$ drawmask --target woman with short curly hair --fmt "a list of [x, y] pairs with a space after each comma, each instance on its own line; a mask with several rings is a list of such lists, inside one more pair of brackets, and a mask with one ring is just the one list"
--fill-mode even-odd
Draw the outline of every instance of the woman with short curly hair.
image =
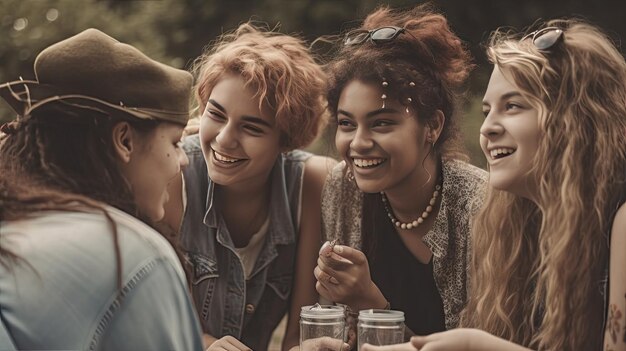
[[334, 161], [296, 149], [312, 143], [326, 123], [326, 76], [300, 39], [243, 23], [235, 32], [223, 35], [196, 63], [198, 104], [203, 112], [199, 122], [199, 134], [187, 138], [183, 144], [191, 163], [184, 171], [184, 197], [180, 196], [181, 184], [173, 198], [169, 224], [181, 230], [181, 243], [193, 267], [192, 291], [205, 334], [205, 344], [210, 350], [229, 349], [267, 349], [272, 332], [288, 310], [289, 316], [286, 336], [283, 343], [285, 348], [298, 344], [298, 324], [300, 307], [317, 302], [312, 273], [320, 240], [320, 201], [322, 183]]

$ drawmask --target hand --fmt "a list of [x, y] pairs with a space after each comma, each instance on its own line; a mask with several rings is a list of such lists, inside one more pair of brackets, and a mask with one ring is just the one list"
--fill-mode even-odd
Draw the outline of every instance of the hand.
[[183, 137], [186, 136], [191, 135], [198, 134], [200, 125], [199, 118], [195, 117], [196, 118], [190, 118], [187, 123], [183, 131]]
[[363, 252], [347, 246], [339, 245], [333, 245], [327, 242], [321, 248], [314, 274], [317, 280], [316, 289], [320, 295], [332, 301], [348, 305], [355, 311], [370, 308], [384, 308], [387, 302], [377, 286], [372, 282], [367, 259]]
[[325, 337], [315, 338], [306, 340], [302, 342], [302, 347], [298, 346], [295, 346], [289, 350], [291, 351], [346, 351], [350, 349], [349, 345], [345, 343], [341, 340], [332, 338], [327, 336]]
[[376, 346], [369, 344], [363, 344], [360, 350], [363, 351], [413, 351], [418, 350], [409, 342], [406, 343], [382, 346]]
[[252, 351], [252, 349], [248, 347], [232, 336], [228, 335], [218, 339], [209, 346], [205, 351]]
[[425, 351], [459, 351], [482, 350], [482, 347], [473, 347], [477, 345], [492, 345], [494, 344], [487, 339], [498, 339], [483, 331], [476, 329], [464, 329], [460, 328], [432, 334], [427, 336], [416, 336], [412, 337], [410, 343], [414, 346], [416, 350]]

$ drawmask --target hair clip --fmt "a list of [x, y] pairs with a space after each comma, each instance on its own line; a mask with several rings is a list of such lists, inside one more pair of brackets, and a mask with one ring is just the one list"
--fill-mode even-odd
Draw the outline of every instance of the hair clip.
[[385, 89], [389, 84], [383, 76], [382, 81], [383, 93], [381, 96], [382, 102], [382, 106], [381, 108], [385, 109], [385, 101], [387, 97], [387, 96], [384, 91], [385, 91]]
[[415, 87], [415, 83], [412, 81], [410, 82], [409, 83], [410, 88], [411, 87]]

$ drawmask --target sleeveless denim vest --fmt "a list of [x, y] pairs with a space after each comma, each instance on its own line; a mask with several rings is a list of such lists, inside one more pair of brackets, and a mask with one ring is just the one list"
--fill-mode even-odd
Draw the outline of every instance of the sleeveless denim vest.
[[271, 201], [269, 205], [270, 224], [263, 247], [254, 266], [250, 279], [246, 281], [242, 263], [234, 251], [234, 246], [219, 208], [220, 204], [213, 201], [214, 184], [208, 176], [207, 166], [201, 150], [199, 138], [195, 135], [185, 139], [183, 147], [189, 159], [189, 165], [183, 170], [187, 203], [181, 228], [181, 244], [186, 257], [193, 266], [192, 283], [192, 294], [200, 318], [203, 331], [217, 338], [232, 335], [254, 350], [263, 350], [267, 348], [273, 331], [287, 311], [294, 272], [300, 201], [304, 163], [312, 154], [298, 150], [280, 155], [275, 163], [271, 173]]

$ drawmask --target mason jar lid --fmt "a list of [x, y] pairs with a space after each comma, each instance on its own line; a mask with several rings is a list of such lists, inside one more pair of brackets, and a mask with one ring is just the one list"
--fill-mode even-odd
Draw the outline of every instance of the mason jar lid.
[[395, 310], [375, 309], [370, 309], [366, 310], [361, 310], [358, 317], [359, 321], [371, 321], [394, 322], [404, 322], [404, 312]]
[[341, 318], [345, 315], [343, 306], [326, 305], [314, 304], [316, 305], [303, 306], [301, 309], [300, 316], [306, 318], [329, 319]]

